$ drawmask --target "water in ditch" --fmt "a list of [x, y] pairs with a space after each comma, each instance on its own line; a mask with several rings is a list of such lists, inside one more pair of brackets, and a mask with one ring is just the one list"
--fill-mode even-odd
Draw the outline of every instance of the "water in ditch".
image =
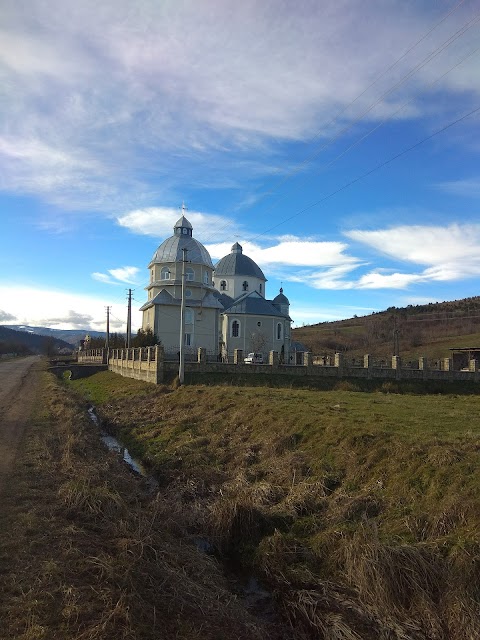
[[148, 473], [142, 463], [131, 456], [127, 447], [124, 446], [119, 440], [102, 429], [101, 423], [95, 411], [95, 406], [90, 406], [88, 410], [89, 417], [92, 421], [99, 429], [101, 440], [109, 450], [119, 455], [134, 473], [145, 478], [150, 489], [154, 490], [158, 489], [158, 482], [150, 475]]

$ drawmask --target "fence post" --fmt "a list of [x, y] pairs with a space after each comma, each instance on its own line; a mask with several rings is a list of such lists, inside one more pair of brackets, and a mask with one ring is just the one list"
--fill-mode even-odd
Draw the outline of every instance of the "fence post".
[[234, 349], [234, 364], [243, 364], [243, 350], [241, 349]]
[[277, 351], [270, 351], [269, 354], [269, 365], [273, 368], [278, 368], [279, 364], [279, 355]]
[[393, 355], [395, 356], [392, 356], [392, 367], [396, 372], [396, 376], [395, 376], [397, 380], [401, 378], [401, 357], [397, 355]]

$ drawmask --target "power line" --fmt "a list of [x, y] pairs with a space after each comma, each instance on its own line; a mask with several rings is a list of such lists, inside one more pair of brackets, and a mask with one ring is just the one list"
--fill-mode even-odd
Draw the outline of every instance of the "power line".
[[253, 241], [259, 238], [300, 215], [329, 199], [384, 167], [406, 154], [422, 145], [426, 142], [480, 111], [480, 107], [477, 107], [429, 135], [379, 164], [352, 180], [346, 183], [339, 188], [331, 192], [327, 195], [279, 222], [263, 232], [254, 237]]

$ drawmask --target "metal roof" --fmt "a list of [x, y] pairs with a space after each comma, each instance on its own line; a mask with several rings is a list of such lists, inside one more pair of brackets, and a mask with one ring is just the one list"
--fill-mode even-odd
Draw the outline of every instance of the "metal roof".
[[234, 300], [232, 305], [224, 310], [226, 314], [245, 314], [257, 316], [261, 315], [277, 317], [290, 319], [289, 316], [283, 313], [269, 301], [256, 292], [249, 292], [251, 293], [246, 293]]
[[180, 235], [174, 235], [163, 242], [158, 248], [152, 258], [149, 268], [154, 264], [177, 262], [183, 261], [183, 249], [186, 248], [187, 250], [186, 258], [188, 262], [207, 266], [213, 269], [213, 265], [210, 255], [205, 247], [193, 237]]
[[224, 276], [236, 276], [234, 275], [255, 277], [261, 279], [266, 283], [267, 280], [259, 266], [250, 258], [242, 253], [242, 247], [236, 242], [232, 247], [232, 252], [220, 260], [215, 267], [215, 277]]

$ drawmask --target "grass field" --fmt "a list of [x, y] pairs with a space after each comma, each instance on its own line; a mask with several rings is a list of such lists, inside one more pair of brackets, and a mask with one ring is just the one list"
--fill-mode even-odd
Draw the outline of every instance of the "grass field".
[[104, 372], [88, 379], [72, 382], [72, 387], [97, 404], [105, 423], [146, 463], [162, 484], [163, 505], [178, 528], [192, 536], [207, 536], [220, 558], [243, 568], [250, 567], [274, 594], [285, 619], [292, 625], [292, 638], [469, 639], [480, 637], [480, 468], [477, 460], [480, 449], [479, 394], [420, 394], [250, 387], [190, 385], [174, 391], [168, 386], [153, 387]]

